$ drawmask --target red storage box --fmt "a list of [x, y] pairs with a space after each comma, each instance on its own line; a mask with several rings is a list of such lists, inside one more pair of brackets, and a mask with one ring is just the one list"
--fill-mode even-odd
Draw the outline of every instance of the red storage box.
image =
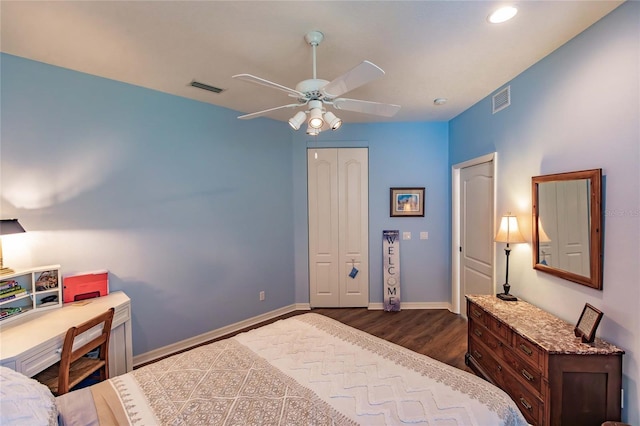
[[108, 271], [95, 271], [97, 272], [86, 273], [63, 277], [63, 302], [68, 303], [91, 298], [104, 296], [109, 293], [108, 280]]

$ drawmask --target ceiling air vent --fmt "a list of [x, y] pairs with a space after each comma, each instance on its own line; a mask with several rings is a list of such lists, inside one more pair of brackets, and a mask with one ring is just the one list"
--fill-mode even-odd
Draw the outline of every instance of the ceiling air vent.
[[205, 90], [216, 93], [220, 93], [224, 90], [223, 89], [205, 84], [194, 80], [190, 83], [190, 87], [191, 86]]
[[492, 103], [493, 107], [492, 110], [493, 114], [494, 114], [510, 105], [510, 86], [508, 86], [501, 90], [494, 95], [493, 94]]

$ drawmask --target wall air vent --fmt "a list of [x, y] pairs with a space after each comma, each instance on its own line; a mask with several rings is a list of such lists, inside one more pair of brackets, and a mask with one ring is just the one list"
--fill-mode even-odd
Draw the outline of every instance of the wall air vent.
[[220, 93], [224, 90], [223, 89], [205, 84], [194, 80], [190, 84], [190, 86], [205, 90], [216, 93]]
[[504, 109], [510, 105], [510, 86], [508, 86], [496, 93], [492, 98], [492, 110], [493, 114], [494, 114], [503, 109]]

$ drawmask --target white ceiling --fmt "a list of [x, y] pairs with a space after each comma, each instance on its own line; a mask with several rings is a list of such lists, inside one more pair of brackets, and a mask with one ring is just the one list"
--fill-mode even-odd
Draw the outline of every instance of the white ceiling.
[[[1, 0], [0, 48], [3, 52], [249, 113], [291, 103], [286, 93], [230, 78], [234, 74], [249, 73], [292, 88], [300, 81], [312, 77], [312, 51], [303, 36], [312, 29], [322, 31], [326, 37], [317, 50], [317, 77], [330, 81], [366, 59], [385, 69], [386, 75], [380, 79], [347, 93], [344, 97], [402, 105], [400, 112], [391, 119], [341, 111], [339, 115], [347, 122], [396, 121], [441, 121], [451, 119], [494, 91], [620, 5], [621, 1], [515, 1], [519, 14], [507, 23], [492, 25], [485, 20], [489, 13], [504, 2], [495, 1], [123, 1], [11, 1]], [[220, 95], [188, 86], [193, 79], [225, 89]], [[268, 116], [285, 122], [292, 114], [290, 109]], [[446, 105], [434, 106], [433, 100], [439, 97], [448, 98]]]

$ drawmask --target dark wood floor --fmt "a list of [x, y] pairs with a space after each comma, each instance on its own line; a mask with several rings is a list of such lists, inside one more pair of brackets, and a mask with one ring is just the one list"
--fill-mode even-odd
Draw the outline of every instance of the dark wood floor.
[[[321, 314], [363, 331], [407, 348], [468, 372], [473, 372], [464, 364], [464, 358], [467, 348], [467, 321], [460, 316], [452, 313], [446, 309], [404, 310], [397, 312], [388, 312], [380, 310], [369, 310], [365, 308], [315, 308], [311, 312]], [[230, 337], [241, 332], [273, 322], [277, 320], [310, 312], [308, 311], [295, 311], [230, 334], [212, 341]]]
[[464, 362], [464, 356], [467, 350], [467, 321], [460, 316], [452, 313], [445, 309], [413, 310], [402, 310], [398, 312], [387, 312], [380, 310], [369, 310], [365, 308], [352, 308], [326, 309], [313, 309], [312, 312], [322, 314], [378, 337], [389, 341], [458, 368], [471, 372]]

